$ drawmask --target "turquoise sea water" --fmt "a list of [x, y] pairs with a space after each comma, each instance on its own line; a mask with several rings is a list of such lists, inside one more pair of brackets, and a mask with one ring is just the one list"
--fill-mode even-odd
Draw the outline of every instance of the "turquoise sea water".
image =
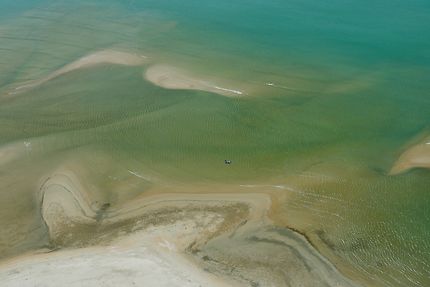
[[[430, 282], [430, 175], [427, 170], [414, 170], [404, 175], [388, 176], [388, 171], [408, 142], [421, 134], [428, 134], [430, 127], [430, 3], [425, 1], [207, 1], [10, 1], [0, 0], [0, 145], [32, 143], [24, 157], [0, 166], [1, 225], [8, 231], [0, 234], [0, 254], [5, 256], [43, 244], [45, 238], [43, 226], [37, 219], [33, 193], [39, 178], [70, 157], [81, 164], [94, 179], [93, 185], [106, 189], [112, 202], [128, 199], [161, 182], [216, 184], [276, 186], [273, 191], [289, 197], [281, 204], [277, 220], [305, 232], [325, 256], [337, 263], [342, 272], [372, 286], [428, 286]], [[166, 90], [142, 80], [142, 72], [147, 67], [101, 66], [66, 74], [25, 93], [12, 96], [6, 94], [20, 83], [39, 78], [85, 55], [103, 49], [116, 49], [141, 53], [148, 56], [152, 63], [165, 63], [180, 67], [204, 78], [218, 79], [229, 86], [242, 88], [250, 94], [241, 98], [229, 98], [205, 92]], [[153, 179], [119, 194], [110, 178], [116, 177], [126, 179], [128, 170], [151, 174]], [[226, 170], [223, 162], [226, 157], [235, 163]], [[20, 227], [8, 227], [12, 221]]]

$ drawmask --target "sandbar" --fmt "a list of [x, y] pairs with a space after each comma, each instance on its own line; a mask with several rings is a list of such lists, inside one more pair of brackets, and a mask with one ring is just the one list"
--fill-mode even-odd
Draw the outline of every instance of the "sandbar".
[[151, 66], [146, 70], [144, 74], [144, 78], [148, 81], [154, 84], [163, 88], [169, 89], [184, 90], [197, 90], [209, 92], [231, 97], [244, 95], [245, 93], [237, 89], [226, 88], [211, 82], [207, 80], [201, 79], [190, 75], [185, 71], [175, 67], [167, 65], [159, 64]]
[[403, 152], [395, 163], [390, 171], [390, 175], [394, 175], [402, 173], [414, 168], [430, 168], [430, 137], [428, 137], [413, 145]]
[[119, 65], [128, 66], [138, 66], [143, 65], [146, 61], [146, 57], [142, 55], [135, 53], [130, 53], [121, 51], [113, 50], [102, 50], [87, 55], [72, 62], [58, 69], [46, 76], [40, 79], [34, 80], [23, 84], [15, 88], [8, 94], [17, 94], [39, 86], [47, 82], [65, 74], [81, 69], [91, 68], [92, 67], [103, 64]]

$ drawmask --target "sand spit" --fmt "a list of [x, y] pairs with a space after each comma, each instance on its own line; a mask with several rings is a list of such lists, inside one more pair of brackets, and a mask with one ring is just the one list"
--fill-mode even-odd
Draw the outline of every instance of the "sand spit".
[[15, 88], [13, 91], [9, 92], [9, 94], [16, 94], [21, 93], [30, 89], [34, 88], [60, 76], [80, 69], [90, 68], [98, 65], [105, 64], [117, 65], [132, 66], [138, 66], [143, 65], [146, 61], [146, 57], [138, 54], [119, 51], [113, 50], [100, 50], [102, 51], [95, 52], [66, 65], [43, 78], [31, 81]]
[[187, 74], [187, 72], [172, 66], [166, 65], [157, 64], [152, 66], [148, 68], [144, 74], [144, 78], [150, 82], [156, 85], [167, 89], [190, 90], [197, 90], [209, 92], [219, 94], [225, 96], [239, 96], [244, 95], [244, 92], [239, 90], [222, 87], [208, 81], [196, 78], [191, 76]]
[[333, 265], [315, 251], [313, 247], [300, 235], [288, 229], [273, 226], [267, 215], [271, 207], [271, 197], [265, 193], [158, 194], [145, 196], [119, 206], [113, 206], [96, 200], [87, 193], [72, 172], [60, 170], [52, 174], [43, 184], [39, 194], [41, 213], [48, 227], [54, 252], [22, 256], [0, 264], [0, 280], [4, 286], [105, 286], [357, 286], [340, 274]]
[[412, 146], [402, 153], [399, 158], [393, 166], [390, 172], [391, 175], [395, 175], [409, 170], [413, 168], [430, 168], [430, 136], [418, 143]]

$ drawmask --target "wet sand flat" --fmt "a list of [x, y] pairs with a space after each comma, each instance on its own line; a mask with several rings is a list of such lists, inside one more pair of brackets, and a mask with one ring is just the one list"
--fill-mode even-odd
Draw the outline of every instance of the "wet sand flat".
[[[52, 174], [42, 187], [40, 194], [42, 216], [48, 227], [52, 243], [60, 249], [54, 252], [24, 255], [3, 262], [0, 268], [0, 278], [6, 286], [31, 286], [36, 283], [45, 286], [78, 286], [84, 281], [94, 286], [114, 286], [120, 282], [122, 286], [133, 286], [140, 283], [149, 286], [265, 286], [271, 285], [334, 286], [357, 286], [343, 276], [300, 235], [290, 230], [274, 226], [268, 216], [271, 205], [270, 195], [264, 193], [160, 194], [146, 196], [110, 210], [107, 206], [96, 211], [91, 204], [92, 200], [70, 171], [61, 170]], [[284, 262], [281, 269], [273, 268], [278, 259]], [[274, 254], [270, 259], [261, 253]], [[31, 283], [26, 282], [31, 277]]]

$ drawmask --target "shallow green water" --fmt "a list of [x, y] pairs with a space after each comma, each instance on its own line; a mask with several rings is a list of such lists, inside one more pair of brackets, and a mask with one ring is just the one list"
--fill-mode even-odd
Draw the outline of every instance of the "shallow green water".
[[[279, 192], [292, 195], [281, 211], [288, 222], [323, 242], [361, 276], [383, 286], [425, 286], [430, 284], [430, 177], [428, 171], [417, 170], [395, 177], [386, 174], [404, 146], [414, 137], [430, 129], [430, 71], [429, 4], [423, 1], [254, 1], [79, 1], [0, 1], [0, 145], [15, 143], [25, 145], [25, 156], [0, 167], [0, 193], [2, 201], [1, 224], [19, 223], [18, 231], [1, 234], [1, 252], [6, 255], [33, 247], [35, 241], [44, 244], [43, 225], [34, 218], [38, 210], [33, 198], [40, 177], [71, 157], [92, 175], [93, 183], [107, 192], [115, 187], [109, 177], [125, 177], [129, 169], [152, 178], [127, 190], [129, 196], [113, 192], [112, 200], [128, 199], [146, 190], [146, 185], [169, 181], [189, 183], [280, 184]], [[237, 85], [250, 88], [251, 97], [229, 98], [204, 92], [165, 90], [141, 79], [145, 67], [101, 66], [64, 75], [25, 93], [9, 96], [8, 92], [21, 82], [40, 78], [86, 54], [105, 48], [138, 51], [149, 56], [151, 62], [176, 65], [202, 76], [220, 79], [233, 87]], [[226, 158], [234, 160], [230, 167], [223, 165]], [[83, 150], [97, 151], [88, 156]], [[26, 235], [29, 230], [37, 230], [31, 236]]]

